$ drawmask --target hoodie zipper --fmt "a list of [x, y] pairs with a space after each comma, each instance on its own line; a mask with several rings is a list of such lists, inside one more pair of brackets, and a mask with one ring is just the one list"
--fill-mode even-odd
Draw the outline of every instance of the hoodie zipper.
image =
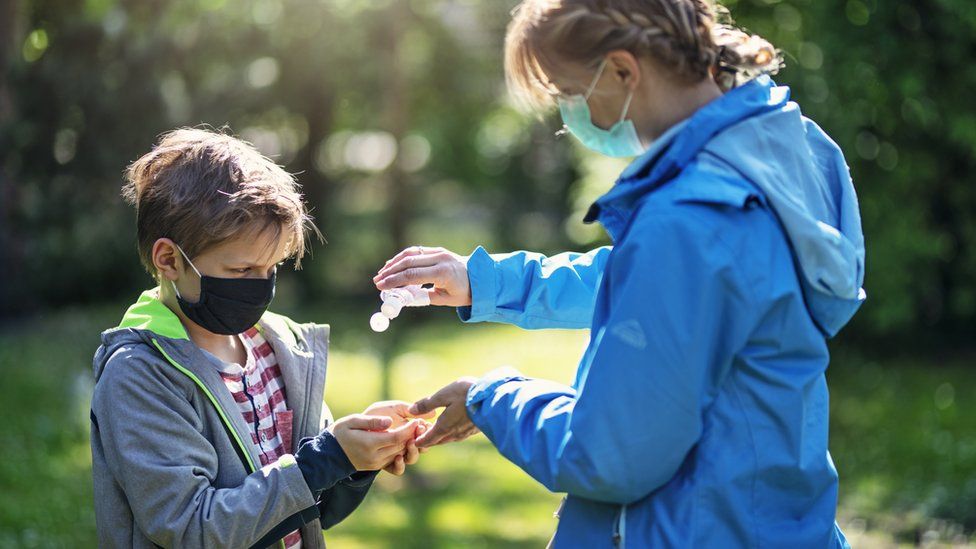
[[[192, 380], [198, 386], [211, 402], [225, 426], [230, 433], [240, 449], [248, 467], [248, 474], [253, 473], [257, 470], [247, 448], [244, 444], [239, 434], [237, 433], [229, 419], [217, 401], [215, 397], [197, 376], [174, 360], [162, 347], [154, 337], [152, 340], [153, 344], [168, 362]], [[283, 539], [276, 544], [282, 549], [287, 549]]]
[[152, 341], [154, 345], [169, 363], [175, 367], [192, 380], [200, 388], [210, 401], [218, 413], [219, 416], [241, 451], [245, 459], [249, 474], [255, 472], [257, 469], [251, 457], [247, 446], [244, 444], [242, 439], [217, 401], [215, 397], [198, 377], [186, 368], [170, 357], [154, 337]]
[[311, 401], [312, 397], [313, 366], [308, 363], [312, 361], [315, 354], [308, 350], [303, 340], [298, 340], [299, 334], [296, 334], [296, 350], [301, 351], [301, 354], [295, 352], [295, 356], [299, 356], [304, 363], [302, 368], [305, 373], [305, 385], [304, 406], [305, 414], [300, 437], [309, 436], [315, 436], [317, 433], [317, 427], [314, 433], [309, 431], [309, 423], [311, 420]]

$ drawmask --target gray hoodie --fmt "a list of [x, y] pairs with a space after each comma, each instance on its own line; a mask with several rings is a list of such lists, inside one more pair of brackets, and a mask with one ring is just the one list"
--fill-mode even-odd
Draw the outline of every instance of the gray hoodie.
[[259, 449], [253, 444], [249, 428], [220, 376], [216, 359], [190, 341], [177, 316], [158, 299], [158, 288], [144, 292], [128, 310], [119, 326], [102, 333], [102, 343], [93, 360], [96, 384], [92, 402], [91, 440], [97, 529], [100, 547], [243, 547], [272, 543], [288, 532], [301, 526], [304, 548], [325, 547], [321, 530], [341, 521], [362, 501], [374, 477], [355, 480], [352, 469], [337, 472], [338, 482], [315, 499], [293, 457], [302, 438], [315, 436], [332, 418], [323, 401], [329, 331], [327, 325], [299, 324], [274, 313], [266, 313], [257, 326], [273, 349], [281, 371], [289, 407], [293, 412], [293, 449], [275, 463], [260, 468]]

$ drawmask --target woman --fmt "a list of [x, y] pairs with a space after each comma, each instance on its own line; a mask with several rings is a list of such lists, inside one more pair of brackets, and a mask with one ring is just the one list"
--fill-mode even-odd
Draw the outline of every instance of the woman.
[[468, 259], [441, 249], [411, 248], [391, 260], [374, 279], [380, 289], [432, 282], [431, 303], [459, 306], [462, 320], [507, 322], [527, 328], [589, 328], [592, 336], [572, 386], [523, 377], [507, 368], [478, 379], [463, 378], [413, 406], [416, 413], [447, 407], [436, 427], [420, 438], [421, 447], [462, 438], [480, 428], [505, 456], [553, 491], [568, 493], [554, 540], [555, 546], [712, 547], [763, 546], [842, 547], [848, 544], [835, 522], [837, 475], [828, 452], [827, 339], [841, 330], [863, 301], [864, 246], [855, 192], [841, 151], [767, 75], [781, 67], [780, 58], [768, 41], [716, 22], [716, 8], [707, 0], [525, 0], [515, 12], [506, 40], [506, 71], [510, 88], [539, 107], [557, 103], [567, 128], [589, 148], [611, 156], [638, 155], [609, 192], [593, 205], [585, 220], [602, 222], [615, 245], [584, 254], [568, 253], [549, 258], [527, 252], [491, 256], [479, 247]]

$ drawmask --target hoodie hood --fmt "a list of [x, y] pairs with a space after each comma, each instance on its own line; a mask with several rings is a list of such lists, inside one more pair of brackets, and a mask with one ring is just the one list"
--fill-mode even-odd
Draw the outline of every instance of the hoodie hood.
[[137, 301], [128, 308], [118, 326], [101, 333], [101, 345], [97, 351], [93, 361], [95, 379], [98, 380], [108, 360], [119, 348], [136, 343], [142, 343], [152, 346], [153, 335], [171, 340], [189, 340], [187, 333], [176, 315], [160, 301], [157, 287], [142, 293]]
[[[151, 347], [159, 346], [172, 357], [185, 364], [197, 363], [200, 350], [191, 342], [178, 316], [159, 299], [159, 287], [143, 292], [135, 303], [126, 310], [119, 325], [101, 333], [101, 344], [93, 360], [95, 379], [98, 380], [108, 360], [119, 348], [137, 343], [142, 343]], [[268, 330], [290, 350], [301, 353], [310, 349], [312, 339], [319, 337], [327, 340], [327, 327], [324, 331], [313, 325], [300, 326], [284, 316], [266, 311], [257, 325], [259, 329]]]
[[628, 219], [640, 197], [674, 178], [692, 162], [709, 163], [734, 172], [757, 188], [778, 218], [790, 242], [808, 310], [816, 324], [827, 337], [832, 337], [849, 321], [866, 297], [863, 289], [865, 252], [857, 197], [844, 156], [839, 147], [812, 121], [802, 116], [798, 104], [789, 101], [789, 88], [775, 85], [769, 77], [762, 76], [731, 91], [696, 112], [665, 147], [655, 147], [629, 165], [613, 189], [593, 205], [585, 220], [599, 219], [612, 235], [619, 232], [619, 225]]

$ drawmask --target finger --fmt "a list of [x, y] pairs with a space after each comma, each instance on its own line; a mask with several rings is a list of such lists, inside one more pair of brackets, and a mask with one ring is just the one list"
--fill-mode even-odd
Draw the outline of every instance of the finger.
[[390, 417], [359, 414], [346, 417], [344, 422], [347, 428], [370, 431], [384, 431], [392, 425], [393, 421]]
[[376, 287], [381, 290], [391, 289], [411, 285], [433, 284], [436, 286], [442, 286], [446, 278], [446, 271], [441, 264], [427, 267], [409, 268], [397, 273], [386, 276], [375, 283]]
[[411, 403], [406, 401], [396, 400], [374, 402], [362, 413], [368, 415], [374, 415], [391, 416], [395, 415], [405, 417], [408, 415], [408, 410]]
[[413, 255], [404, 257], [388, 264], [381, 269], [374, 278], [374, 281], [410, 268], [426, 267], [435, 265], [448, 258], [446, 254], [438, 253], [428, 253], [421, 255]]
[[375, 461], [382, 463], [392, 463], [397, 456], [402, 456], [405, 452], [405, 445], [400, 447], [392, 446], [377, 450], [375, 454]]
[[416, 463], [419, 459], [419, 450], [414, 442], [415, 441], [408, 441], [403, 456], [404, 462], [408, 465], [412, 465]]
[[[407, 404], [405, 408], [405, 415], [413, 418], [432, 419], [437, 415], [434, 409], [423, 411], [419, 409], [414, 409], [415, 404]], [[427, 422], [423, 422], [424, 428], [426, 431]]]
[[424, 450], [428, 450], [433, 447], [444, 443], [445, 441], [446, 435], [436, 433], [432, 431], [427, 436], [419, 437], [416, 443], [419, 449]]
[[449, 430], [438, 423], [431, 429], [416, 439], [416, 445], [420, 448], [431, 447], [442, 443], [444, 439], [450, 435]]
[[422, 255], [423, 251], [422, 246], [413, 246], [406, 248], [401, 251], [393, 257], [385, 262], [384, 266], [389, 265], [405, 257], [416, 255]]
[[404, 473], [406, 468], [403, 457], [401, 455], [397, 455], [383, 470], [391, 474], [396, 476], [400, 476]]
[[423, 420], [413, 420], [400, 427], [378, 434], [376, 441], [376, 448], [383, 450], [390, 448], [397, 448], [402, 449], [408, 440], [412, 440], [415, 436], [417, 426], [417, 422]]
[[439, 390], [432, 395], [418, 400], [411, 405], [408, 412], [415, 417], [423, 417], [441, 407], [449, 405], [451, 401], [448, 397], [448, 391], [449, 385]]

